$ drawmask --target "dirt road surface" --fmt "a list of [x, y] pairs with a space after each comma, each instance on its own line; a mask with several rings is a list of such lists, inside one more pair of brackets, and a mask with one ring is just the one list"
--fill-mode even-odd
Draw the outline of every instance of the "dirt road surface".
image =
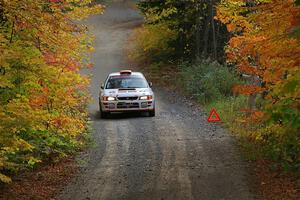
[[88, 23], [96, 38], [96, 51], [92, 57], [95, 67], [92, 72], [93, 76], [91, 90], [95, 100], [90, 107], [90, 112], [93, 119], [93, 144], [91, 148], [77, 159], [82, 166], [81, 172], [62, 192], [58, 198], [62, 200], [79, 200], [90, 199], [95, 200], [126, 199], [131, 200], [138, 199], [145, 200], [149, 199], [158, 200], [187, 200], [191, 199], [200, 200], [245, 200], [256, 199], [249, 188], [249, 178], [247, 171], [247, 163], [241, 159], [237, 146], [233, 138], [223, 129], [214, 124], [209, 124], [204, 114], [189, 106], [187, 101], [169, 93], [161, 91], [154, 87], [157, 99], [157, 116], [153, 118], [132, 114], [115, 115], [109, 119], [101, 120], [98, 116], [98, 104], [97, 100], [100, 84], [110, 72], [118, 71], [123, 67], [128, 68], [123, 50], [134, 27], [142, 23], [141, 17], [126, 0], [118, 2], [108, 3], [106, 11], [103, 15], [94, 16], [89, 19]]

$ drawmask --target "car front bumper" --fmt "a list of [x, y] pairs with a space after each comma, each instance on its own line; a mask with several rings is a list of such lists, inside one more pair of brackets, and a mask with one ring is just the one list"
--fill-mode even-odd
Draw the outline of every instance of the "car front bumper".
[[130, 101], [118, 100], [116, 101], [100, 101], [100, 104], [102, 112], [121, 112], [140, 111], [150, 111], [154, 110], [154, 100], [138, 100]]

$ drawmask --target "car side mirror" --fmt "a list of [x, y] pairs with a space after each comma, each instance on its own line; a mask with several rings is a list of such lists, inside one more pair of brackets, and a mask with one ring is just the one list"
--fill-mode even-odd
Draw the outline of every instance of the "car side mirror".
[[101, 85], [101, 89], [104, 89], [104, 84], [102, 83]]
[[149, 84], [149, 87], [152, 87], [153, 86], [152, 82], [147, 83]]

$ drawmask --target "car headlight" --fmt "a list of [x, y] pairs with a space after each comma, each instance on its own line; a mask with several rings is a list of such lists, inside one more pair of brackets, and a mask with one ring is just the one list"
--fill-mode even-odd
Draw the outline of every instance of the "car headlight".
[[106, 101], [113, 101], [117, 99], [115, 97], [107, 96], [103, 96], [103, 100]]
[[146, 95], [148, 96], [142, 96], [141, 95], [140, 100], [152, 100], [154, 98], [150, 95]]

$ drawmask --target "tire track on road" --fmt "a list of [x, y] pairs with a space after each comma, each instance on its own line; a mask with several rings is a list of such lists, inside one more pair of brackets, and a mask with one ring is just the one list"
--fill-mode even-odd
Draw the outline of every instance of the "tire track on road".
[[[131, 200], [137, 199], [146, 200], [175, 200], [188, 199], [214, 200], [224, 199], [233, 200], [237, 199], [248, 200], [255, 199], [249, 189], [246, 165], [241, 159], [234, 140], [222, 128], [215, 125], [208, 124], [204, 113], [192, 107], [186, 102], [181, 101], [181, 96], [168, 92], [158, 90], [156, 94], [157, 100], [157, 117], [153, 118], [139, 116], [134, 114], [114, 115], [109, 119], [103, 120], [93, 117], [93, 140], [96, 145], [92, 147], [80, 158], [87, 159], [87, 164], [83, 167], [78, 176], [62, 193], [60, 200], [79, 200], [83, 199], [102, 200], [126, 199]], [[98, 97], [100, 83], [104, 81], [108, 73], [122, 69], [120, 66], [127, 66], [123, 50], [127, 40], [132, 30], [142, 19], [137, 12], [128, 6], [129, 0], [125, 0], [118, 3], [108, 3], [107, 9], [103, 16], [97, 15], [88, 20], [89, 25], [94, 27], [93, 32], [96, 37], [96, 52], [92, 57], [92, 61], [96, 63], [92, 73], [91, 93], [96, 100]], [[94, 101], [89, 107], [90, 113], [94, 116], [98, 108], [98, 102]]]

